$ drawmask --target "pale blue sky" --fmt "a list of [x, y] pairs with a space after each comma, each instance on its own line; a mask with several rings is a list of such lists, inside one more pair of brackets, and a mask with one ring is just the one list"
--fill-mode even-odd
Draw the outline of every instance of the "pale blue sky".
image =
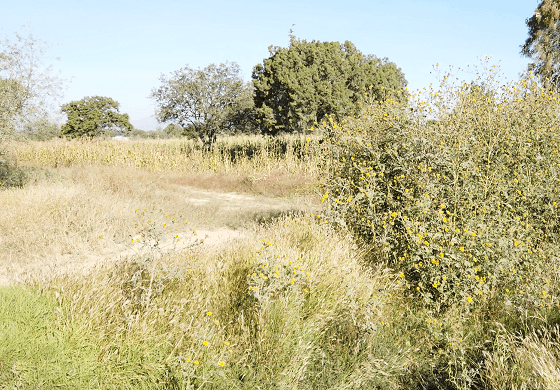
[[0, 0], [0, 33], [11, 37], [14, 32], [26, 32], [21, 25], [29, 25], [34, 35], [52, 44], [50, 54], [62, 58], [53, 64], [65, 77], [72, 80], [62, 103], [95, 95], [111, 97], [121, 103], [121, 112], [128, 113], [133, 123], [142, 123], [154, 113], [152, 102], [148, 99], [151, 89], [159, 85], [158, 77], [188, 65], [194, 68], [227, 61], [239, 63], [246, 81], [250, 80], [252, 68], [268, 56], [268, 46], [287, 46], [290, 27], [298, 38], [309, 40], [353, 42], [362, 53], [388, 58], [402, 69], [411, 89], [423, 88], [438, 81], [430, 74], [434, 63], [445, 69], [450, 65], [457, 67], [479, 64], [478, 56], [493, 56], [492, 64], [499, 64], [506, 79], [515, 79], [529, 61], [518, 54], [527, 36], [525, 19], [531, 16], [538, 4], [537, 0], [501, 0], [437, 1], [433, 0], [307, 1], [303, 0], [275, 1], [255, 1], [101, 0], [94, 1], [76, 0]]

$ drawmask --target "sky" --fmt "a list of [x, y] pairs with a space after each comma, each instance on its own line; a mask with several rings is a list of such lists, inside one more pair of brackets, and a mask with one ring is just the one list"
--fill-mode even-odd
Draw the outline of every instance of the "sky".
[[395, 63], [404, 72], [409, 91], [439, 84], [432, 68], [437, 63], [440, 69], [463, 68], [481, 64], [480, 58], [492, 56], [490, 64], [500, 66], [504, 80], [516, 80], [530, 60], [520, 55], [520, 47], [528, 37], [525, 19], [533, 15], [539, 0], [478, 0], [462, 1], [409, 0], [319, 1], [313, 0], [265, 1], [115, 0], [47, 0], [0, 0], [0, 35], [13, 39], [15, 31], [26, 36], [29, 32], [51, 45], [48, 54], [61, 60], [52, 62], [53, 68], [59, 71], [61, 77], [70, 81], [61, 104], [91, 96], [106, 96], [120, 102], [120, 112], [129, 114], [132, 125], [143, 130], [154, 130], [157, 124], [154, 118], [155, 106], [149, 97], [151, 90], [161, 85], [159, 78], [183, 67], [202, 68], [212, 63], [238, 62], [246, 82], [250, 80], [253, 67], [269, 57], [269, 46], [288, 47], [290, 28], [297, 38], [306, 40], [352, 42], [363, 54], [372, 54]]

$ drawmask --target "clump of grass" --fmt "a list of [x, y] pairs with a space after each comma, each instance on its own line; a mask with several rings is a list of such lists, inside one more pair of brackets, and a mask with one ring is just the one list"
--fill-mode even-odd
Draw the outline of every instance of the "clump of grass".
[[34, 289], [19, 287], [0, 287], [0, 389], [65, 388], [96, 388], [96, 371], [101, 368], [97, 362], [96, 349], [88, 340], [78, 321], [73, 320], [67, 316], [67, 308], [54, 296], [47, 296]]
[[[91, 343], [97, 346], [99, 364], [106, 368], [107, 376], [99, 381], [105, 387], [131, 388], [137, 379], [143, 377], [144, 385], [165, 388], [226, 388], [251, 387], [276, 388], [280, 386], [299, 389], [332, 388], [345, 384], [346, 388], [380, 387], [398, 388], [399, 377], [405, 374], [410, 363], [410, 339], [396, 326], [398, 315], [394, 310], [401, 287], [384, 267], [368, 271], [361, 266], [350, 243], [317, 224], [311, 217], [286, 217], [261, 232], [267, 236], [258, 247], [252, 242], [242, 242], [214, 254], [204, 250], [204, 244], [193, 252], [154, 259], [149, 267], [142, 268], [142, 281], [138, 280], [139, 263], [134, 261], [91, 275], [86, 279], [71, 277], [60, 279], [50, 287], [66, 303], [68, 317], [82, 323]], [[161, 288], [141, 305], [136, 304], [134, 290], [140, 282], [146, 289], [150, 281]]]
[[542, 329], [529, 331], [524, 334], [509, 334], [503, 326], [499, 329], [492, 353], [485, 352], [485, 382], [493, 389], [499, 390], [514, 389], [523, 389], [527, 388], [543, 390], [550, 390], [560, 388], [560, 350], [558, 346], [559, 329], [557, 325], [549, 329]]
[[0, 150], [0, 189], [3, 188], [17, 187], [21, 188], [27, 183], [28, 179], [28, 175], [26, 171], [18, 166], [8, 158], [7, 153], [4, 151]]

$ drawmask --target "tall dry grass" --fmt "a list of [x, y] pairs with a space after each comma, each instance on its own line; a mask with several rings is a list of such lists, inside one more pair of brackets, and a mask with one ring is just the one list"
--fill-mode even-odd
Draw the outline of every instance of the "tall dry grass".
[[254, 174], [256, 179], [261, 175], [280, 170], [287, 172], [308, 175], [318, 175], [320, 165], [325, 163], [320, 154], [316, 152], [319, 148], [315, 138], [294, 136], [278, 138], [268, 138], [256, 136], [239, 136], [219, 139], [209, 152], [195, 141], [186, 139], [158, 140], [139, 140], [119, 141], [102, 139], [86, 140], [64, 140], [60, 139], [44, 142], [14, 142], [7, 145], [7, 149], [17, 158], [18, 162], [43, 167], [60, 167], [97, 165], [131, 167], [154, 171], [223, 172], [229, 174]]
[[[93, 265], [105, 258], [118, 259], [121, 253], [128, 252], [123, 244], [135, 229], [134, 210], [155, 204], [169, 214], [185, 216], [190, 222], [189, 228], [213, 230], [224, 228], [245, 231], [275, 216], [292, 211], [314, 210], [317, 206], [310, 194], [285, 196], [301, 186], [297, 178], [271, 178], [252, 185], [245, 182], [243, 177], [228, 177], [223, 181], [223, 174], [201, 174], [193, 175], [176, 172], [153, 172], [132, 168], [97, 166], [81, 167], [76, 166], [67, 168], [50, 168], [45, 175], [23, 188], [13, 188], [0, 191], [0, 268], [0, 283], [5, 284], [14, 278], [41, 277]], [[249, 194], [229, 192], [235, 190], [243, 190]], [[276, 198], [273, 194], [282, 194], [285, 198]], [[284, 180], [279, 186], [277, 180]]]

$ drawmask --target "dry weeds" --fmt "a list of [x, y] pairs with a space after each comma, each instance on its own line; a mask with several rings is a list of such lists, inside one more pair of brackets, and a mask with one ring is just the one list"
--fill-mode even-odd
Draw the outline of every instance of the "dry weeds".
[[[244, 177], [231, 177], [218, 173], [208, 173], [148, 172], [133, 168], [88, 166], [90, 167], [49, 168], [49, 173], [24, 189], [12, 189], [0, 192], [0, 203], [3, 209], [0, 215], [0, 285], [31, 278], [40, 279], [67, 272], [84, 271], [103, 261], [112, 261], [134, 254], [126, 243], [134, 228], [135, 210], [155, 204], [167, 214], [183, 216], [189, 220], [189, 227], [197, 229], [200, 237], [208, 236], [206, 245], [244, 235], [257, 225], [289, 212], [310, 211], [317, 207], [311, 194], [281, 198], [272, 196], [291, 193], [300, 179], [295, 176], [291, 183], [289, 178], [269, 176], [251, 182]], [[177, 249], [185, 248], [190, 241], [184, 240]], [[188, 237], [190, 232], [186, 226], [182, 236]]]

